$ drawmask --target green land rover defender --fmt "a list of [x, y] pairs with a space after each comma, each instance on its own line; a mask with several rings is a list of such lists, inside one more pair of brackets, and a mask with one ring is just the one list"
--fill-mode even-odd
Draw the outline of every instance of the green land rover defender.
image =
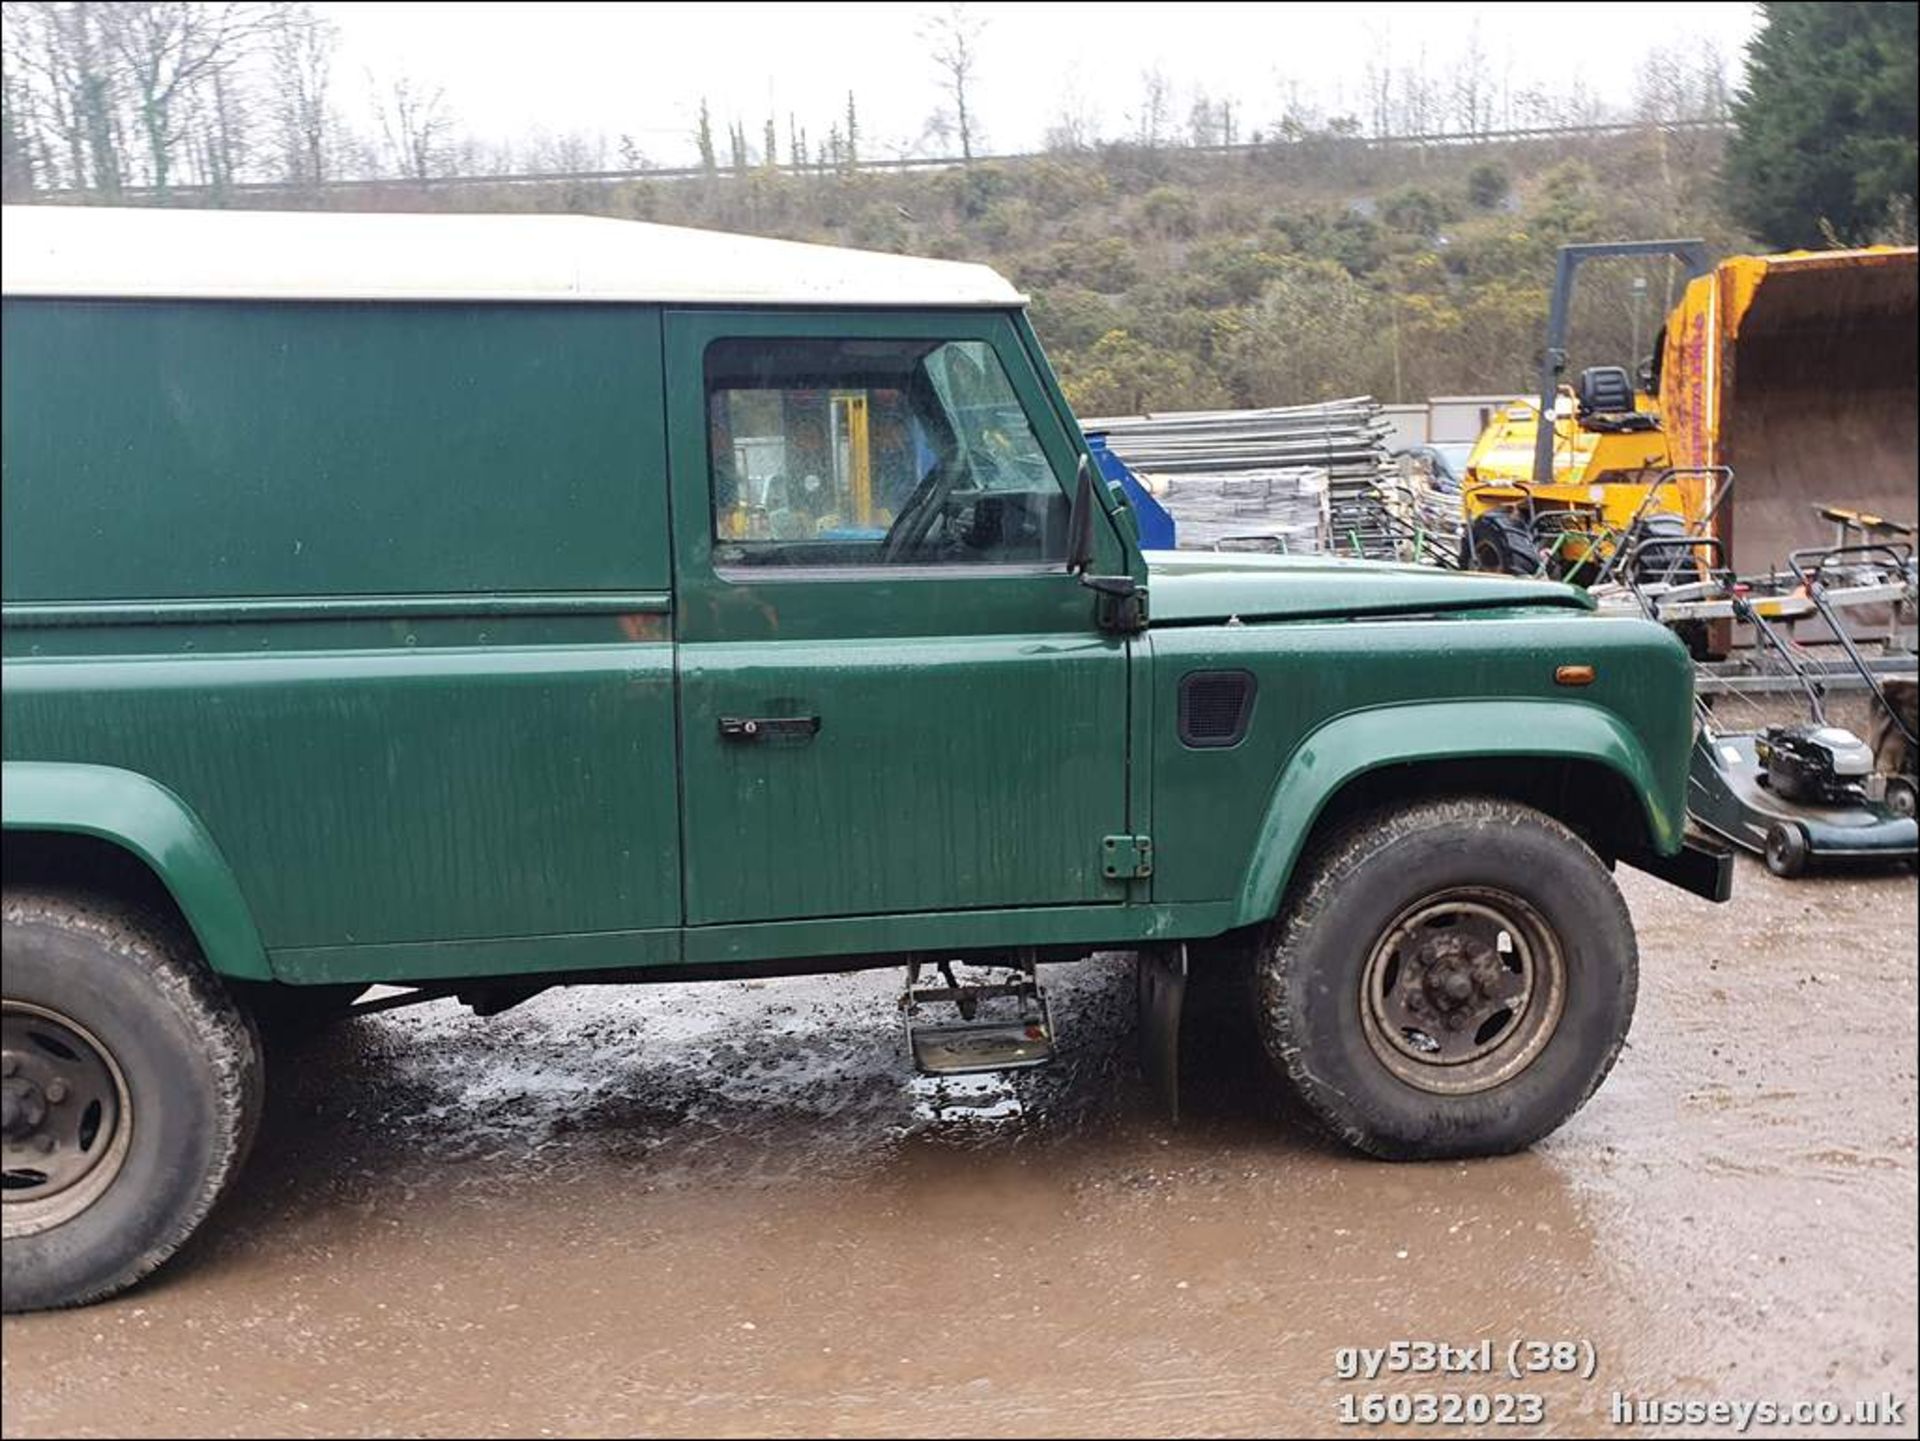
[[1187, 975], [1240, 971], [1276, 1098], [1376, 1157], [1468, 1157], [1524, 1148], [1563, 1122], [1601, 1082], [1626, 1036], [1636, 991], [1636, 939], [1610, 870], [1622, 862], [1723, 900], [1728, 862], [1684, 837], [1692, 673], [1677, 640], [1552, 583], [1324, 559], [1142, 551], [1124, 497], [1100, 480], [1013, 289], [988, 268], [578, 217], [298, 214], [14, 208], [4, 222], [4, 1306], [14, 1311], [104, 1298], [154, 1270], [201, 1224], [239, 1168], [262, 1108], [264, 1033], [339, 1016], [371, 985], [394, 1000], [454, 996], [487, 1015], [548, 987], [903, 967], [910, 1055], [933, 1072], [1039, 1064], [1059, 1044], [1039, 968], [1115, 948], [1138, 956], [1145, 1051], [1165, 1062]]

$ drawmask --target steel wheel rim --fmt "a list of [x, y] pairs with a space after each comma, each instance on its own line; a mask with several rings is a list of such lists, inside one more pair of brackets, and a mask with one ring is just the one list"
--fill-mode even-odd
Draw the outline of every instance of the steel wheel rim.
[[1534, 908], [1512, 894], [1492, 888], [1459, 887], [1427, 896], [1397, 914], [1372, 947], [1362, 971], [1360, 1005], [1364, 1033], [1377, 1059], [1398, 1078], [1421, 1091], [1455, 1095], [1477, 1094], [1507, 1082], [1538, 1058], [1554, 1035], [1565, 1007], [1568, 968], [1557, 935]]
[[122, 1171], [129, 1148], [133, 1116], [126, 1079], [112, 1053], [91, 1032], [60, 1011], [8, 998], [0, 1012], [0, 1086], [4, 1086], [4, 1127], [0, 1132], [0, 1156], [4, 1156], [4, 1179], [0, 1186], [0, 1233], [8, 1239], [36, 1234], [71, 1220], [96, 1202]]

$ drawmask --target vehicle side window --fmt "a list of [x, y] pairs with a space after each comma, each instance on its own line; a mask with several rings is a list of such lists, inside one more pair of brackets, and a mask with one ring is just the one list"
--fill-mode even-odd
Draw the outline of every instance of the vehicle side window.
[[725, 339], [708, 346], [705, 367], [715, 560], [717, 567], [813, 567], [1035, 564], [1065, 559], [1067, 500], [996, 354], [983, 340]]

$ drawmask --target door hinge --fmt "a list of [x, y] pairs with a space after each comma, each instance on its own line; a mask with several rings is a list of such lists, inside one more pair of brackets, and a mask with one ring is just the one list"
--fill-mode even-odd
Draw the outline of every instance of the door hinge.
[[1150, 877], [1153, 867], [1153, 850], [1151, 838], [1144, 835], [1117, 835], [1104, 837], [1102, 843], [1102, 864], [1104, 876], [1109, 879], [1129, 879]]

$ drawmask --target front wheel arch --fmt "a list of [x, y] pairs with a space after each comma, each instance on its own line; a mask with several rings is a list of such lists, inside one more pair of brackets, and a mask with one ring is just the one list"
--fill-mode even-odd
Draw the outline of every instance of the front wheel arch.
[[[1350, 817], [1397, 802], [1465, 795], [1493, 796], [1529, 806], [1569, 826], [1606, 861], [1636, 853], [1671, 854], [1684, 837], [1685, 811], [1664, 809], [1656, 801], [1662, 792], [1640, 742], [1617, 719], [1595, 707], [1538, 702], [1493, 704], [1469, 702], [1360, 711], [1330, 723], [1301, 743], [1275, 785], [1236, 899], [1233, 927], [1261, 925], [1273, 919], [1286, 899], [1302, 856]], [[1474, 753], [1405, 753], [1406, 736], [1472, 735], [1478, 747]]]

